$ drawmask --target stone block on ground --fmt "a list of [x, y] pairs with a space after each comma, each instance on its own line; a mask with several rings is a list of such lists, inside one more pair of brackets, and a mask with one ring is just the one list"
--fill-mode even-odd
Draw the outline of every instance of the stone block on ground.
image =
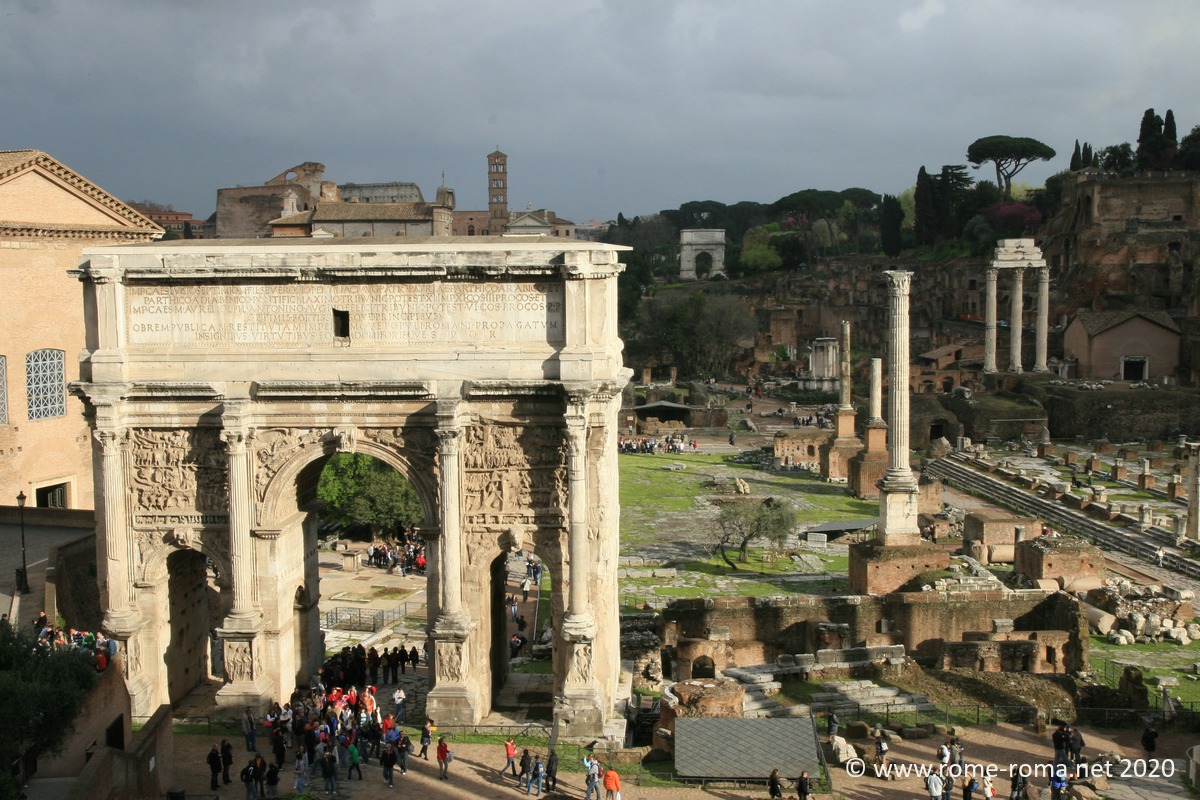
[[871, 728], [865, 721], [853, 721], [846, 724], [846, 737], [852, 739], [864, 739], [869, 737], [871, 733]]

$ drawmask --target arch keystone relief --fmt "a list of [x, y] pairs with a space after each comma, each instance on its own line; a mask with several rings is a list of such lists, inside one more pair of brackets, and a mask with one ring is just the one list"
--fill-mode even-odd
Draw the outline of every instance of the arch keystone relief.
[[629, 379], [615, 327], [620, 247], [579, 241], [476, 237], [469, 244], [439, 239], [188, 241], [87, 251], [79, 269], [90, 325], [81, 381], [71, 389], [89, 405], [97, 451], [98, 569], [106, 629], [120, 642], [135, 717], [182, 698], [210, 674], [223, 681], [216, 702], [231, 709], [283, 700], [323, 659], [317, 550], [316, 486], [323, 464], [335, 453], [362, 453], [386, 462], [411, 482], [424, 512], [422, 534], [430, 543], [428, 634], [434, 661], [427, 711], [438, 725], [475, 724], [490, 712], [507, 667], [502, 608], [494, 592], [497, 568], [514, 549], [535, 552], [552, 576], [554, 694], [562, 734], [599, 736], [611, 718], [619, 670], [616, 567], [618, 547], [615, 441], [621, 390]]

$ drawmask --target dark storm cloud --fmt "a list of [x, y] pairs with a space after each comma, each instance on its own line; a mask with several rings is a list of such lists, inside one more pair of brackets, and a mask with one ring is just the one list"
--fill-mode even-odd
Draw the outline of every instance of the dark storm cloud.
[[150, 198], [207, 216], [220, 186], [260, 183], [297, 162], [322, 161], [333, 181], [413, 180], [430, 196], [444, 173], [464, 208], [485, 205], [485, 154], [498, 146], [510, 155], [510, 205], [547, 206], [579, 222], [672, 207], [691, 199], [771, 201], [798, 189], [858, 186], [896, 193], [912, 184], [918, 167], [961, 162], [972, 139], [996, 133], [1035, 136], [1060, 151], [1055, 163], [1031, 167], [1019, 178], [1035, 183], [1064, 166], [1076, 137], [1100, 146], [1135, 140], [1142, 110], [1174, 108], [1181, 135], [1200, 121], [1200, 109], [1188, 105], [1200, 60], [1193, 47], [1200, 25], [1191, 3], [977, 1], [833, 2], [610, 0], [475, 2], [157, 2], [129, 0], [0, 1], [0, 148], [42, 148], [122, 198]]

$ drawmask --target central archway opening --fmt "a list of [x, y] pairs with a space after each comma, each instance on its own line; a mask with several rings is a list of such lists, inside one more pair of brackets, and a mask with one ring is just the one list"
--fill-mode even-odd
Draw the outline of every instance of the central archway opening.
[[[325, 652], [325, 682], [348, 686], [405, 687], [405, 693], [415, 698], [428, 692], [428, 656], [426, 638], [431, 581], [430, 553], [419, 529], [426, 517], [416, 489], [397, 468], [365, 453], [335, 453], [305, 469], [310, 473], [319, 470], [313, 504], [319, 547], [320, 636]], [[304, 481], [297, 481], [298, 497], [303, 500]], [[299, 653], [310, 648], [298, 640]], [[298, 594], [297, 615], [302, 603]]]
[[556, 620], [552, 588], [553, 579], [545, 562], [535, 553], [519, 550], [515, 552], [503, 552], [494, 559], [491, 566], [492, 647], [491, 652], [493, 710], [503, 715], [524, 720], [549, 721], [553, 717], [555, 656], [553, 631]]
[[169, 638], [162, 655], [167, 680], [168, 696], [172, 705], [178, 705], [194, 689], [206, 682], [214, 670], [224, 671], [219, 663], [213, 663], [212, 632], [219, 622], [220, 605], [207, 561], [203, 553], [183, 548], [167, 556], [167, 606]]

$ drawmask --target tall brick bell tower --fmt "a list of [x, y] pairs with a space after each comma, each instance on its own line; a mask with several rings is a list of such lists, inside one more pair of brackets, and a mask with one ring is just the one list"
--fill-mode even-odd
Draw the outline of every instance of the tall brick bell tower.
[[507, 155], [497, 149], [488, 155], [488, 183], [489, 213], [488, 234], [494, 236], [499, 236], [505, 233], [509, 220], [507, 192]]

